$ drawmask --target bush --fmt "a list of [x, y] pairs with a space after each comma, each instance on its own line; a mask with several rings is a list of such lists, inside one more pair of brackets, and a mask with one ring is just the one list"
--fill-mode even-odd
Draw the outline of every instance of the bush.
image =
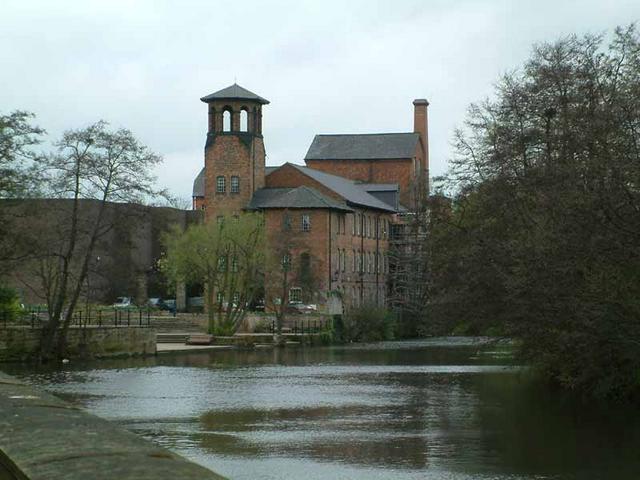
[[395, 338], [396, 320], [394, 315], [386, 309], [376, 307], [365, 306], [352, 309], [343, 316], [341, 324], [341, 341], [367, 342], [389, 340]]
[[0, 286], [0, 321], [13, 321], [18, 317], [22, 309], [20, 303], [18, 295], [14, 290], [7, 287]]

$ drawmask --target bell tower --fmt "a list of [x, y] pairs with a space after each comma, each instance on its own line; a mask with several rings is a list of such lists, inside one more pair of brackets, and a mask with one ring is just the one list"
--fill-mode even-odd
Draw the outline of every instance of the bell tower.
[[208, 107], [208, 130], [205, 147], [205, 161], [204, 190], [206, 211], [205, 215], [207, 220], [214, 219], [220, 215], [238, 213], [249, 203], [255, 191], [265, 186], [265, 151], [262, 133], [262, 106], [270, 102], [234, 83], [228, 87], [201, 98]]

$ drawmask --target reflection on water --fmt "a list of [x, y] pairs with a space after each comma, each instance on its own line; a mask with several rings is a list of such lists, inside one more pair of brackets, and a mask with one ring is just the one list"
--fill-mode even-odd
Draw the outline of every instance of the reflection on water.
[[56, 393], [233, 479], [319, 478], [370, 479], [374, 478], [519, 479], [637, 478], [640, 467], [640, 420], [636, 412], [600, 407], [589, 408], [533, 382], [527, 369], [512, 366], [508, 347], [467, 339], [438, 339], [434, 340], [334, 347], [261, 351], [230, 351], [71, 365], [62, 370], [30, 371], [17, 367], [11, 372]]

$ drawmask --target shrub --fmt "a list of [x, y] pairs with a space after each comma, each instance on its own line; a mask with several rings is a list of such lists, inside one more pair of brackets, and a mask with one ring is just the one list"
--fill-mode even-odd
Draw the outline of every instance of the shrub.
[[17, 293], [12, 289], [0, 285], [0, 321], [12, 321], [16, 319], [22, 310]]
[[395, 337], [396, 322], [395, 316], [390, 312], [383, 308], [367, 306], [351, 309], [342, 319], [342, 340], [346, 341], [365, 342], [390, 340]]

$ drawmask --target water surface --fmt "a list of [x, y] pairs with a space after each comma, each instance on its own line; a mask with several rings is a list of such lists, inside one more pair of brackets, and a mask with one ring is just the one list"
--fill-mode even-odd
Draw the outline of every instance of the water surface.
[[208, 467], [233, 479], [496, 479], [638, 479], [640, 470], [640, 422], [638, 412], [620, 407], [588, 406], [534, 382], [528, 369], [515, 366], [507, 348], [473, 339], [457, 338], [347, 346], [184, 354], [154, 358], [71, 364], [62, 369], [33, 371], [21, 366], [6, 370]]

